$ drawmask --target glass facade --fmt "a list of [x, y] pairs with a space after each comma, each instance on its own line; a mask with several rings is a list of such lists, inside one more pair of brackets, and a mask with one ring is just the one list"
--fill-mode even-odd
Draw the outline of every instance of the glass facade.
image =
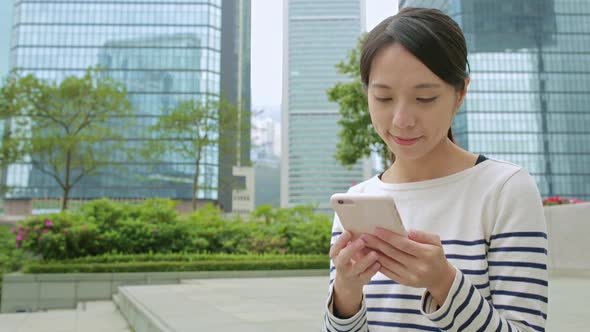
[[329, 198], [333, 193], [345, 191], [356, 182], [362, 181], [365, 176], [365, 165], [360, 162], [349, 169], [339, 164], [335, 157], [340, 127], [337, 122], [339, 118], [338, 105], [327, 100], [326, 90], [338, 82], [349, 80], [345, 76], [338, 74], [335, 65], [346, 58], [348, 53], [356, 44], [361, 32], [364, 13], [362, 1], [358, 0], [286, 0], [284, 4], [286, 13], [285, 18], [285, 60], [283, 76], [283, 126], [286, 130], [283, 140], [281, 199], [281, 206], [290, 206], [300, 204], [318, 204], [320, 209], [329, 210]]
[[463, 107], [455, 119], [454, 128], [458, 142], [469, 150], [523, 165], [534, 175], [543, 196], [570, 196], [590, 200], [590, 98], [590, 2], [577, 0], [528, 0], [499, 2], [492, 0], [475, 0], [471, 1], [453, 0], [401, 0], [399, 8], [415, 6], [439, 8], [453, 17], [462, 28], [465, 34], [470, 54], [471, 82]]
[[4, 78], [8, 74], [10, 65], [9, 61], [10, 57], [10, 48], [12, 20], [12, 15], [13, 5], [12, 0], [8, 0], [6, 1], [2, 1], [0, 5], [0, 80]]
[[[119, 1], [91, 0], [16, 0], [14, 9], [12, 61], [21, 73], [35, 73], [40, 78], [58, 81], [69, 75], [81, 75], [88, 66], [102, 65], [106, 67], [108, 74], [124, 83], [134, 110], [133, 126], [124, 132], [126, 144], [139, 147], [153, 138], [148, 127], [156, 123], [158, 117], [176, 106], [179, 102], [190, 99], [204, 100], [209, 97], [218, 99], [221, 89], [221, 59], [222, 5], [221, 0], [200, 1], [188, 0], [123, 0]], [[169, 153], [160, 164], [150, 160], [130, 160], [123, 156], [114, 156], [115, 162], [126, 167], [121, 168], [109, 167], [102, 169], [99, 174], [85, 178], [72, 190], [72, 198], [114, 197], [119, 198], [164, 197], [190, 199], [195, 164], [176, 155]], [[26, 164], [9, 166], [7, 183], [16, 187], [7, 196], [14, 198], [59, 198], [62, 192], [53, 179]], [[219, 147], [209, 147], [199, 166], [202, 174], [197, 195], [199, 199], [218, 199]]]

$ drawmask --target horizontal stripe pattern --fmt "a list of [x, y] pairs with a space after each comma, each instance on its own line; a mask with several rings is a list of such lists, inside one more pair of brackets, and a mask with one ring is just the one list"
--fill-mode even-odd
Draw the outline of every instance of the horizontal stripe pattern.
[[[527, 171], [520, 170], [499, 186], [495, 197], [492, 192], [487, 198], [497, 197], [499, 202], [476, 204], [472, 202], [468, 204], [459, 203], [455, 209], [457, 218], [452, 219], [430, 212], [423, 215], [441, 217], [435, 222], [424, 223], [437, 228], [447, 259], [458, 271], [444, 304], [439, 305], [428, 292], [399, 284], [379, 272], [363, 289], [363, 302], [361, 310], [355, 316], [345, 320], [337, 318], [327, 309], [323, 331], [349, 332], [420, 331], [458, 331], [505, 332], [510, 331], [521, 332], [544, 331], [547, 317], [548, 292], [547, 269], [547, 235], [543, 222], [542, 209], [534, 194]], [[336, 218], [332, 232], [332, 245], [343, 230]], [[488, 220], [482, 204], [493, 204], [494, 220]], [[412, 207], [434, 205], [443, 198], [439, 195], [437, 199], [431, 199], [427, 205], [418, 205], [420, 198], [412, 203]], [[330, 272], [330, 287], [332, 287], [337, 272], [331, 261]], [[465, 214], [462, 209], [472, 205], [480, 214]], [[475, 216], [483, 219], [472, 222], [468, 220], [455, 221], [464, 217]], [[407, 212], [401, 200], [398, 207], [403, 218]], [[421, 194], [428, 195], [427, 190], [422, 190]], [[451, 229], [459, 224], [461, 228]]]
[[[541, 310], [520, 305], [502, 304], [517, 299], [521, 301], [533, 301], [546, 305], [548, 300], [546, 295], [523, 291], [531, 285], [546, 289], [548, 284], [547, 280], [523, 275], [511, 275], [506, 272], [515, 268], [546, 271], [547, 265], [543, 263], [498, 259], [524, 253], [540, 256], [542, 262], [547, 250], [541, 246], [508, 245], [485, 248], [489, 243], [485, 240], [472, 240], [468, 241], [446, 240], [444, 246], [454, 246], [453, 254], [445, 254], [458, 268], [460, 280], [450, 305], [435, 319], [425, 320], [429, 315], [427, 307], [422, 307], [423, 303], [421, 295], [399, 293], [399, 289], [405, 287], [390, 279], [372, 279], [364, 289], [364, 296], [368, 304], [361, 318], [357, 317], [347, 325], [330, 321], [330, 315], [326, 314], [325, 331], [346, 332], [356, 331], [365, 332], [374, 329], [385, 328], [403, 331], [458, 331], [462, 330], [485, 331], [523, 331], [518, 326], [524, 326], [532, 331], [542, 331], [547, 315]], [[522, 239], [533, 238], [546, 240], [546, 234], [541, 232], [516, 232], [491, 236], [492, 240], [500, 241], [515, 238]], [[502, 316], [507, 313], [522, 315], [522, 320], [509, 321]], [[330, 270], [332, 284], [336, 271], [332, 264]], [[513, 286], [505, 286], [501, 289], [491, 288], [498, 283]], [[533, 317], [542, 319], [541, 323], [529, 320]], [[472, 283], [471, 280], [481, 279], [484, 283]], [[468, 264], [469, 268], [461, 268], [461, 262]], [[493, 260], [488, 260], [488, 254], [492, 255]], [[472, 268], [480, 264], [481, 269]], [[457, 251], [456, 246], [465, 248]], [[503, 274], [493, 275], [491, 271], [498, 273]], [[491, 294], [486, 297], [481, 294]], [[493, 305], [494, 301], [501, 303]], [[334, 232], [337, 236], [342, 233]], [[425, 303], [435, 302], [430, 300]]]

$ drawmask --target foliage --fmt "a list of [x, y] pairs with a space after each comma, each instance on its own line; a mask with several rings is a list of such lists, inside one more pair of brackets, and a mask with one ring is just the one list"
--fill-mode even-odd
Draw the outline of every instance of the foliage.
[[327, 90], [328, 100], [338, 103], [341, 117], [338, 122], [341, 127], [339, 134], [340, 139], [337, 146], [336, 159], [346, 166], [351, 166], [364, 157], [369, 157], [372, 152], [376, 152], [382, 157], [384, 169], [391, 159], [389, 150], [387, 146], [381, 139], [373, 128], [369, 112], [365, 88], [361, 82], [360, 71], [360, 58], [362, 45], [367, 35], [362, 35], [359, 39], [357, 46], [349, 52], [347, 59], [337, 64], [338, 73], [348, 75], [351, 80], [347, 82], [339, 82]]
[[[226, 128], [232, 132], [236, 131], [240, 110], [236, 106], [223, 99], [219, 101], [208, 99], [203, 102], [194, 100], [183, 101], [178, 106], [171, 110], [166, 110], [151, 129], [156, 137], [151, 142], [145, 151], [144, 156], [153, 159], [165, 160], [174, 157], [190, 162], [194, 167], [192, 190], [192, 206], [195, 211], [197, 204], [197, 193], [199, 189], [215, 189], [214, 184], [202, 180], [205, 164], [210, 162], [205, 159], [207, 152], [222, 147], [229, 145], [220, 134], [221, 128]], [[205, 186], [199, 186], [202, 182]]]
[[[22, 98], [17, 98], [19, 91], [15, 88], [17, 77], [14, 75], [10, 75], [0, 88], [0, 124], [2, 127], [2, 135], [0, 145], [0, 169], [4, 169], [10, 164], [22, 159], [26, 153], [25, 143], [27, 136], [26, 123], [26, 119], [20, 116], [20, 112], [25, 102]], [[9, 188], [4, 183], [0, 188], [0, 193], [5, 193]]]
[[63, 209], [67, 209], [68, 200], [72, 189], [85, 177], [96, 173], [103, 167], [111, 162], [114, 156], [127, 153], [122, 135], [126, 126], [126, 120], [131, 118], [131, 106], [125, 89], [122, 84], [115, 81], [98, 68], [88, 68], [82, 77], [68, 76], [58, 83], [40, 80], [32, 74], [21, 76], [14, 71], [3, 88], [3, 105], [9, 105], [7, 113], [19, 119], [20, 123], [13, 127], [26, 132], [26, 138], [21, 141], [24, 150], [31, 156], [34, 167], [54, 180], [63, 191]]
[[205, 261], [237, 261], [245, 259], [255, 259], [261, 261], [266, 261], [280, 259], [291, 260], [295, 260], [303, 258], [323, 259], [327, 258], [325, 254], [312, 254], [308, 255], [290, 254], [224, 254], [202, 253], [195, 254], [187, 253], [171, 253], [166, 254], [158, 253], [136, 254], [121, 254], [112, 253], [96, 256], [88, 256], [63, 260], [51, 260], [43, 262], [50, 264], [54, 263], [75, 264], [107, 264], [137, 262], [182, 262]]
[[556, 196], [552, 196], [554, 197], [549, 197], [544, 199], [543, 201], [543, 205], [546, 206], [558, 205], [569, 204], [583, 203], [585, 202], [581, 200], [576, 198], [571, 198]]
[[264, 258], [264, 256], [244, 255], [233, 255], [232, 259], [228, 260], [223, 259], [189, 260], [165, 261], [167, 260], [93, 263], [51, 262], [30, 262], [26, 264], [23, 270], [26, 273], [100, 273], [131, 272], [156, 272], [179, 271], [217, 271], [264, 270], [309, 269], [327, 269], [329, 266], [329, 260], [327, 256], [293, 256], [277, 255]]
[[[4, 273], [8, 273], [20, 270], [22, 266], [24, 260], [26, 256], [24, 252], [16, 248], [15, 239], [11, 231], [11, 227], [7, 225], [0, 225], [0, 298], [2, 293], [2, 278]], [[1, 297], [0, 300], [1, 303]]]
[[312, 206], [302, 206], [284, 209], [261, 206], [248, 217], [225, 217], [217, 207], [210, 205], [201, 208], [189, 215], [179, 216], [174, 209], [174, 202], [166, 199], [151, 199], [139, 204], [117, 203], [103, 198], [87, 204], [78, 212], [69, 211], [48, 215], [32, 216], [14, 228], [15, 245], [34, 256], [47, 260], [61, 260], [112, 253], [125, 254], [165, 253], [254, 254], [326, 254], [329, 249], [331, 230], [331, 221], [327, 215], [315, 213]]

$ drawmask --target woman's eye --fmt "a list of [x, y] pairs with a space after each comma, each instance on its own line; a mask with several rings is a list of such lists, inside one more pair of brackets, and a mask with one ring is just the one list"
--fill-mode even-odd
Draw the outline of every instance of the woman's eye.
[[375, 99], [378, 101], [383, 102], [388, 101], [393, 99], [389, 97], [379, 97], [375, 96]]
[[429, 98], [416, 98], [416, 100], [420, 103], [429, 103], [433, 102], [438, 98], [436, 97], [433, 97]]

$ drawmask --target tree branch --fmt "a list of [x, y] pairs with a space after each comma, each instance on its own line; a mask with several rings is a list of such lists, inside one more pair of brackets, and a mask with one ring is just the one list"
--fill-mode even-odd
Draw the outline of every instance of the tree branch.
[[[32, 163], [33, 166], [43, 173], [44, 173], [55, 179], [62, 189], [65, 190], [65, 186], [59, 177], [57, 173], [51, 173], [53, 172], [46, 170], [43, 166], [42, 168], [41, 163], [38, 162], [33, 160]], [[57, 172], [57, 168], [54, 166], [56, 165], [51, 164], [54, 168]]]

